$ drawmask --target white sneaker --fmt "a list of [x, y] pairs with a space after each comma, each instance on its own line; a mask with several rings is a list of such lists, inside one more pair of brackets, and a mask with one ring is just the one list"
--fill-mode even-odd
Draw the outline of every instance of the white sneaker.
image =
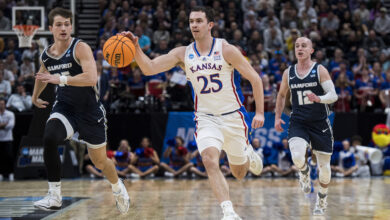
[[309, 174], [310, 174], [310, 168], [311, 167], [307, 166], [308, 168], [308, 172], [305, 174], [304, 175], [301, 171], [297, 172], [299, 173], [299, 181], [301, 188], [304, 193], [306, 193], [306, 194], [311, 192], [311, 182]]
[[57, 193], [53, 190], [49, 190], [46, 196], [42, 199], [38, 201], [34, 202], [34, 207], [44, 210], [48, 211], [52, 210], [56, 210], [61, 209], [62, 203], [62, 196]]
[[127, 213], [129, 208], [130, 202], [129, 196], [125, 187], [124, 183], [119, 178], [120, 191], [118, 192], [114, 192], [113, 190], [113, 194], [116, 200], [116, 205], [118, 209], [122, 214]]
[[324, 195], [319, 193], [317, 195], [317, 199], [313, 213], [313, 215], [320, 216], [320, 215], [324, 215], [325, 211], [327, 207], [327, 203], [326, 198], [327, 200], [327, 194]]
[[254, 174], [258, 176], [259, 175], [260, 175], [263, 169], [263, 162], [260, 156], [254, 151], [252, 146], [250, 145], [248, 145], [246, 149], [247, 153], [248, 157], [249, 155], [250, 163], [249, 170]]
[[225, 213], [222, 219], [223, 220], [243, 220], [234, 212], [228, 212], [230, 213]]
[[166, 171], [164, 172], [164, 176], [169, 177], [174, 177], [174, 174], [170, 172]]
[[131, 173], [130, 176], [132, 178], [136, 178], [136, 179], [140, 178], [140, 175], [135, 173]]
[[9, 175], [9, 181], [12, 181], [10, 182], [14, 181], [14, 175], [15, 174], [11, 173]]

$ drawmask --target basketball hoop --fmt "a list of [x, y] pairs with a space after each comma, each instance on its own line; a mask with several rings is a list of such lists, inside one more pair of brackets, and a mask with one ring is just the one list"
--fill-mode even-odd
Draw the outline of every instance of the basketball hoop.
[[40, 26], [34, 25], [16, 25], [12, 27], [14, 28], [12, 29], [16, 32], [19, 42], [19, 46], [20, 48], [27, 47], [31, 47], [32, 45], [32, 39], [39, 27]]

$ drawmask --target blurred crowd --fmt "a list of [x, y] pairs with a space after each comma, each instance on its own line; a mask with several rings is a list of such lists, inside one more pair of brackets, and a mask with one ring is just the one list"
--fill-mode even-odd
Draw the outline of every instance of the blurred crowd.
[[[291, 1], [279, 0], [174, 0], [170, 1], [164, 0], [99, 0], [101, 19], [94, 55], [98, 66], [101, 99], [109, 112], [192, 111], [192, 103], [191, 90], [187, 84], [184, 71], [177, 67], [154, 76], [144, 76], [134, 61], [129, 67], [119, 69], [111, 66], [104, 60], [102, 50], [105, 41], [111, 36], [124, 31], [131, 31], [139, 37], [139, 43], [145, 53], [152, 58], [166, 53], [172, 48], [190, 44], [192, 38], [188, 23], [188, 17], [191, 8], [198, 5], [204, 5], [212, 7], [215, 13], [215, 24], [211, 35], [224, 38], [230, 43], [238, 47], [261, 77], [264, 83], [265, 111], [274, 111], [275, 99], [283, 71], [290, 65], [296, 62], [294, 55], [294, 42], [300, 36], [307, 36], [312, 40], [315, 51], [312, 56], [315, 61], [322, 64], [328, 69], [335, 84], [339, 99], [334, 105], [334, 112], [386, 112], [390, 110], [390, 49], [390, 22], [389, 11], [380, 0], [352, 0], [348, 1], [334, 0], [297, 0]], [[24, 49], [18, 48], [16, 38], [5, 38], [0, 40], [0, 94], [8, 99], [13, 94], [28, 100], [23, 94], [31, 94], [33, 85], [33, 74], [39, 66], [39, 49], [35, 42], [32, 48]], [[23, 5], [25, 1], [0, 0], [0, 30], [10, 29], [11, 9], [12, 5]], [[246, 106], [249, 111], [254, 111], [254, 101], [250, 83], [243, 78], [241, 84]], [[21, 107], [20, 102], [13, 109], [26, 110], [32, 106]]]

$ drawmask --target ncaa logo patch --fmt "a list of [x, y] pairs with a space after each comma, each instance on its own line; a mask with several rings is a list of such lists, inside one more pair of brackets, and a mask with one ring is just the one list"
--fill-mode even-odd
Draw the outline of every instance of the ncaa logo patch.
[[70, 55], [70, 50], [68, 50], [66, 56], [67, 57], [71, 56]]
[[316, 70], [312, 70], [312, 73], [316, 73]]
[[194, 57], [194, 55], [193, 54], [189, 54], [189, 59], [193, 59]]

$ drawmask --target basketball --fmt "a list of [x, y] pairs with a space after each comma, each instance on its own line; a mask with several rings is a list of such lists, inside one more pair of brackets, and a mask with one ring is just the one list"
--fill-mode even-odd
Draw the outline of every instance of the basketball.
[[130, 39], [124, 36], [119, 35], [115, 35], [115, 36], [110, 37], [105, 43], [103, 47], [103, 54], [104, 58], [111, 66], [120, 68], [128, 66], [132, 61], [135, 55], [135, 49], [134, 45]]

